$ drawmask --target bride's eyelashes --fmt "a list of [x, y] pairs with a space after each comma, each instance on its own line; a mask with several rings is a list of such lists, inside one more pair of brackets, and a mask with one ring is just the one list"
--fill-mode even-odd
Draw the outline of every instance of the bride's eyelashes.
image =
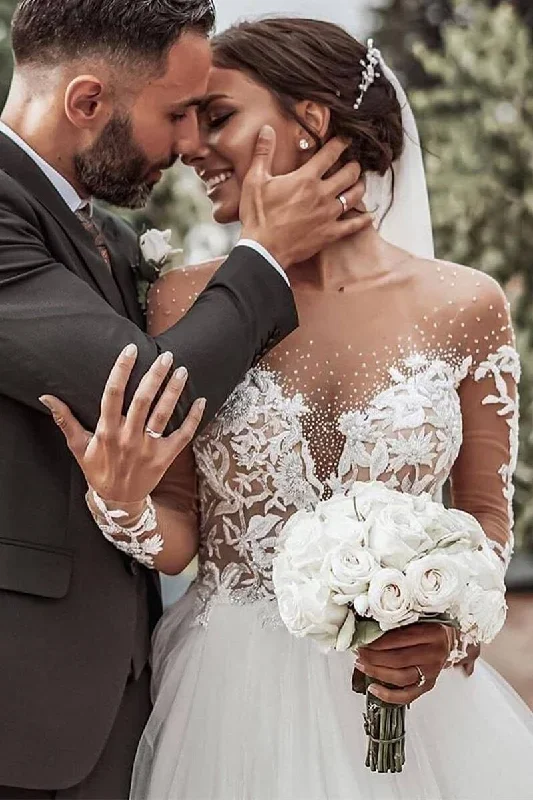
[[207, 120], [207, 127], [211, 130], [215, 130], [220, 128], [236, 113], [233, 111], [215, 116]]

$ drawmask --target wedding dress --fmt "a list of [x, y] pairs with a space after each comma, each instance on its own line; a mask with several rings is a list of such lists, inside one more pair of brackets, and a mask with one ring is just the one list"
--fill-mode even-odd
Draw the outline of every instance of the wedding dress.
[[[529, 800], [533, 795], [533, 716], [509, 686], [482, 660], [470, 679], [459, 669], [445, 669], [433, 690], [414, 703], [407, 714], [407, 765], [400, 775], [377, 775], [365, 768], [366, 739], [363, 729], [364, 698], [351, 691], [353, 654], [321, 653], [312, 642], [291, 637], [280, 621], [272, 588], [271, 565], [277, 538], [285, 521], [295, 512], [348, 487], [356, 480], [381, 480], [397, 491], [437, 495], [450, 477], [453, 505], [477, 516], [501, 557], [508, 560], [511, 550], [512, 473], [516, 462], [518, 361], [503, 293], [489, 277], [468, 268], [408, 258], [386, 270], [371, 270], [350, 287], [319, 291], [299, 285], [295, 291], [301, 326], [248, 374], [217, 416], [194, 443], [194, 451], [179, 457], [161, 489], [185, 513], [198, 514], [201, 537], [198, 576], [185, 597], [165, 612], [153, 642], [153, 712], [140, 744], [131, 795], [138, 800], [482, 800]], [[182, 314], [209, 277], [201, 268], [163, 278], [154, 313], [164, 316]]]

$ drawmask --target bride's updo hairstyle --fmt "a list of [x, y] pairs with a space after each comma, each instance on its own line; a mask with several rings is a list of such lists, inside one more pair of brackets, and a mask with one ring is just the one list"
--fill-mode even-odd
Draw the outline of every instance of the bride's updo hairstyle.
[[237, 24], [212, 39], [214, 64], [217, 68], [239, 70], [265, 88], [275, 97], [283, 113], [298, 122], [320, 147], [323, 143], [318, 136], [298, 115], [295, 108], [299, 101], [313, 101], [330, 109], [331, 117], [330, 134], [345, 137], [353, 143], [344, 156], [345, 161], [356, 159], [364, 170], [384, 175], [403, 150], [403, 138], [401, 110], [393, 85], [381, 74], [368, 89], [358, 110], [353, 107], [359, 95], [367, 48], [338, 26], [327, 22], [300, 18], [269, 18], [262, 20]]

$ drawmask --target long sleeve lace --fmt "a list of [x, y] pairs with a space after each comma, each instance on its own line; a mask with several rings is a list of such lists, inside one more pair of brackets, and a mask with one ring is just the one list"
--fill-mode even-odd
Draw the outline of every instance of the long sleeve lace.
[[[463, 442], [451, 476], [453, 504], [475, 516], [507, 566], [513, 547], [513, 476], [516, 466], [518, 446], [518, 385], [520, 377], [520, 363], [514, 344], [508, 306], [500, 290], [492, 286], [482, 299], [482, 310], [473, 319], [474, 328], [472, 362], [467, 375], [461, 383], [459, 391], [463, 424]], [[501, 339], [497, 348], [489, 347], [498, 334]]]

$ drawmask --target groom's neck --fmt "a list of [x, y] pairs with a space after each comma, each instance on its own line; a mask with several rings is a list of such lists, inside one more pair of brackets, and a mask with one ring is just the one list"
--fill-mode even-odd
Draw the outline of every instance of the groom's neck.
[[27, 79], [23, 79], [15, 74], [6, 103], [1, 115], [1, 120], [22, 139], [43, 159], [66, 179], [78, 192], [82, 197], [80, 188], [76, 184], [75, 173], [73, 165], [74, 143], [65, 128], [63, 110], [60, 99], [52, 93], [32, 91]]

